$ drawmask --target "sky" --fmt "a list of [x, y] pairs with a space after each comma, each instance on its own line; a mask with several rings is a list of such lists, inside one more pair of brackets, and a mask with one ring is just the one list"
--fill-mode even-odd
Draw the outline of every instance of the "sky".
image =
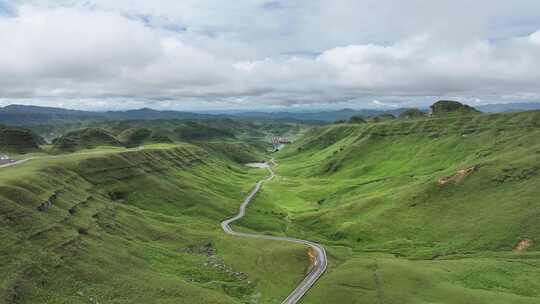
[[181, 110], [240, 109], [299, 109], [424, 107], [440, 99], [453, 99], [474, 105], [494, 103], [540, 102], [540, 1], [536, 0], [331, 0], [237, 0], [233, 1], [211, 0], [0, 0], [0, 105], [29, 104], [91, 110], [128, 109], [144, 107]]

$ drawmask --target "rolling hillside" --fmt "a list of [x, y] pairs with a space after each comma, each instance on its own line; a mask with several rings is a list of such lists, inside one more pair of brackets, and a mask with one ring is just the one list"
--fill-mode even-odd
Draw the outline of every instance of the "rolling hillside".
[[122, 146], [121, 142], [111, 134], [105, 130], [100, 128], [87, 128], [79, 130], [72, 131], [52, 141], [54, 150], [61, 152], [72, 152], [83, 149], [89, 149], [104, 146]]
[[178, 144], [174, 147], [149, 146], [143, 151], [118, 152], [96, 151], [92, 154], [70, 154], [55, 159], [36, 159], [16, 167], [1, 169], [0, 174], [0, 283], [0, 303], [231, 303], [270, 302], [277, 297], [284, 297], [302, 276], [308, 264], [308, 256], [305, 247], [228, 237], [220, 230], [219, 221], [235, 213], [243, 197], [264, 172], [251, 171], [216, 152], [187, 144]]
[[283, 151], [277, 159], [279, 177], [265, 187], [243, 223], [244, 227], [273, 234], [294, 236], [317, 241], [325, 245], [331, 258], [330, 269], [303, 303], [535, 303], [540, 302], [540, 238], [540, 191], [537, 186], [540, 182], [540, 111], [511, 114], [480, 115], [458, 109], [459, 115], [446, 115], [429, 118], [396, 120], [369, 124], [341, 124], [315, 129]]
[[[469, 108], [442, 103], [444, 114], [425, 116], [411, 110], [411, 115], [310, 128], [295, 124], [275, 124], [214, 120], [202, 122], [157, 121], [114, 122], [66, 134], [56, 145], [69, 138], [76, 142], [74, 150], [93, 148], [86, 154], [65, 152], [60, 157], [36, 159], [22, 165], [0, 170], [0, 255], [0, 272], [8, 274], [0, 280], [0, 303], [277, 303], [295, 287], [308, 268], [309, 256], [304, 246], [225, 237], [218, 222], [234, 214], [241, 200], [266, 172], [246, 168], [240, 164], [275, 156], [277, 177], [262, 188], [235, 230], [313, 240], [324, 245], [329, 255], [329, 269], [301, 303], [351, 303], [355, 304], [406, 303], [484, 304], [538, 303], [540, 296], [540, 200], [540, 112], [483, 115]], [[293, 143], [277, 154], [267, 153], [270, 134], [282, 134], [294, 138]], [[153, 144], [154, 135], [172, 139], [168, 144]], [[144, 142], [144, 150], [124, 149]]]

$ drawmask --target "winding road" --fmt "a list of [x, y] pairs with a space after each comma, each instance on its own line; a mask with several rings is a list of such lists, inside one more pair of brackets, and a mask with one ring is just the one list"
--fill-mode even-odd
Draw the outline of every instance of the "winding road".
[[[235, 232], [229, 225], [245, 216], [246, 210], [247, 207], [254, 197], [260, 190], [264, 182], [274, 178], [275, 174], [271, 167], [267, 162], [265, 166], [270, 171], [270, 176], [267, 178], [258, 182], [255, 187], [245, 199], [241, 205], [238, 214], [232, 218], [226, 220], [221, 223], [221, 226], [225, 233], [233, 236], [253, 238], [275, 241], [282, 241], [306, 245], [313, 249], [316, 254], [316, 258], [310, 270], [295, 290], [290, 293], [288, 297], [281, 302], [283, 304], [297, 304], [301, 299], [322, 275], [325, 271], [327, 266], [327, 258], [325, 248], [316, 243], [304, 240], [285, 237], [281, 237]], [[275, 164], [274, 160], [269, 161]]]
[[[255, 196], [260, 190], [264, 182], [274, 178], [275, 174], [269, 163], [277, 164], [273, 159], [259, 166], [259, 167], [268, 169], [271, 175], [263, 180], [259, 181], [240, 206], [238, 214], [232, 218], [226, 220], [221, 223], [221, 227], [225, 233], [234, 236], [261, 239], [275, 241], [281, 241], [295, 243], [309, 246], [316, 254], [315, 260], [312, 266], [300, 284], [290, 293], [288, 297], [281, 302], [283, 304], [297, 304], [305, 294], [311, 289], [318, 279], [322, 276], [326, 269], [327, 265], [327, 258], [325, 248], [316, 243], [304, 240], [292, 238], [271, 236], [236, 232], [230, 226], [230, 224], [244, 217], [246, 213], [246, 208]], [[6, 168], [20, 165], [31, 160], [44, 159], [52, 159], [64, 157], [66, 155], [57, 155], [53, 156], [43, 156], [31, 157], [11, 162], [6, 164], [0, 165], [0, 168]], [[122, 152], [144, 150], [144, 145], [136, 148], [127, 150]], [[82, 153], [76, 153], [70, 155], [93, 154], [97, 152], [84, 152]]]

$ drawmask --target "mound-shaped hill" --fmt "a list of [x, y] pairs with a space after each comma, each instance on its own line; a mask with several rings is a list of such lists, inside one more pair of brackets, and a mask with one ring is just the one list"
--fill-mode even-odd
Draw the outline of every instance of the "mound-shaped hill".
[[349, 119], [349, 123], [359, 124], [363, 124], [368, 122], [361, 116], [353, 116]]
[[13, 127], [9, 127], [0, 125], [0, 148], [3, 152], [20, 153], [24, 153], [33, 152], [39, 150], [39, 145], [46, 143], [41, 137], [35, 134], [29, 130], [20, 128]]
[[461, 103], [456, 101], [442, 100], [435, 103], [430, 107], [433, 115], [437, 115], [460, 114], [477, 114], [481, 112], [472, 107]]
[[146, 128], [130, 128], [125, 130], [118, 135], [118, 139], [125, 145], [129, 147], [134, 147], [143, 144], [146, 140], [150, 139], [152, 135], [152, 131]]
[[412, 119], [421, 118], [426, 116], [426, 113], [416, 108], [412, 108], [406, 110], [401, 113], [400, 112], [399, 118], [402, 119]]
[[209, 126], [209, 125], [196, 122], [188, 122], [175, 129], [175, 132], [179, 138], [179, 139], [187, 141], [207, 140], [214, 139], [232, 139], [236, 137], [232, 132], [225, 129], [214, 127]]
[[101, 146], [122, 146], [122, 143], [107, 131], [100, 128], [88, 128], [70, 132], [61, 137], [58, 138], [53, 141], [55, 151], [70, 152], [82, 149], [86, 149]]
[[370, 122], [379, 122], [390, 121], [396, 119], [396, 118], [393, 114], [387, 113], [383, 114], [381, 114], [376, 116], [369, 119]]

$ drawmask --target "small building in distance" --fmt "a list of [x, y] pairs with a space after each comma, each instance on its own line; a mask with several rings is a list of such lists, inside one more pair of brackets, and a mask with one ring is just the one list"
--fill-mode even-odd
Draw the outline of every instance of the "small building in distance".
[[275, 136], [273, 137], [272, 138], [272, 144], [274, 148], [275, 151], [280, 150], [284, 145], [289, 144], [291, 143], [289, 139], [286, 137]]

